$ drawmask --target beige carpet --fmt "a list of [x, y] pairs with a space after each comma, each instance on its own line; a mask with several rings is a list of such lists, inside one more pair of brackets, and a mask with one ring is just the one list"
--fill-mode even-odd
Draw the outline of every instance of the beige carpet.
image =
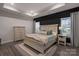
[[35, 50], [34, 49], [24, 45], [23, 43], [19, 44], [16, 44], [15, 47], [23, 56], [50, 56], [54, 55], [55, 51], [56, 52], [57, 47], [58, 46], [54, 45], [50, 48], [48, 50], [45, 54], [41, 54], [41, 53]]

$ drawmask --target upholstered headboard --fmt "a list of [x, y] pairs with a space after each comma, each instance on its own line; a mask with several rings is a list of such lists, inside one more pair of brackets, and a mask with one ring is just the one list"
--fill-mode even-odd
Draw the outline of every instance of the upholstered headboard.
[[55, 25], [42, 25], [40, 26], [40, 30], [45, 31], [53, 30], [51, 31], [54, 32], [57, 34], [58, 32], [58, 24], [53, 24]]

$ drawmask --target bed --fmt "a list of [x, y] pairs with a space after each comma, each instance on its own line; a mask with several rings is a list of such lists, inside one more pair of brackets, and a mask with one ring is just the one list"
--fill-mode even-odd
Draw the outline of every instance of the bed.
[[[26, 34], [24, 41], [24, 45], [25, 44], [40, 52], [43, 53], [47, 52], [46, 51], [46, 49], [48, 49], [51, 45], [55, 43], [57, 38], [57, 29], [58, 28], [54, 29], [55, 34], [49, 35], [37, 33], [31, 34]], [[56, 25], [56, 27], [57, 27], [57, 26]]]

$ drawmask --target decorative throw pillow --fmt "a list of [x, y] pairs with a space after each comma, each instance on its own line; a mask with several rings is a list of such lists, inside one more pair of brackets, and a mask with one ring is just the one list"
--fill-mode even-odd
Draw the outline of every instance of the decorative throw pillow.
[[47, 32], [45, 31], [41, 31], [38, 33], [42, 34], [47, 35]]
[[48, 30], [50, 31], [47, 31], [47, 35], [52, 35], [52, 30]]

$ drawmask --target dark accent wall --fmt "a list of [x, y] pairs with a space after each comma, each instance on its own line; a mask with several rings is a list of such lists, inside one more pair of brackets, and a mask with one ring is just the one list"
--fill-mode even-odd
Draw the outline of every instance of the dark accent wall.
[[79, 7], [75, 7], [77, 8], [74, 8], [60, 12], [48, 15], [40, 17], [34, 19], [34, 21], [38, 22], [39, 21], [41, 25], [56, 24], [59, 24], [60, 26], [60, 21], [61, 23], [60, 18], [69, 17], [70, 15], [70, 13], [74, 12], [79, 11]]
[[55, 24], [60, 24], [61, 20], [60, 22], [60, 18], [55, 18], [57, 19], [53, 18], [55, 19], [44, 20], [40, 21], [41, 26], [42, 25], [46, 25]]

